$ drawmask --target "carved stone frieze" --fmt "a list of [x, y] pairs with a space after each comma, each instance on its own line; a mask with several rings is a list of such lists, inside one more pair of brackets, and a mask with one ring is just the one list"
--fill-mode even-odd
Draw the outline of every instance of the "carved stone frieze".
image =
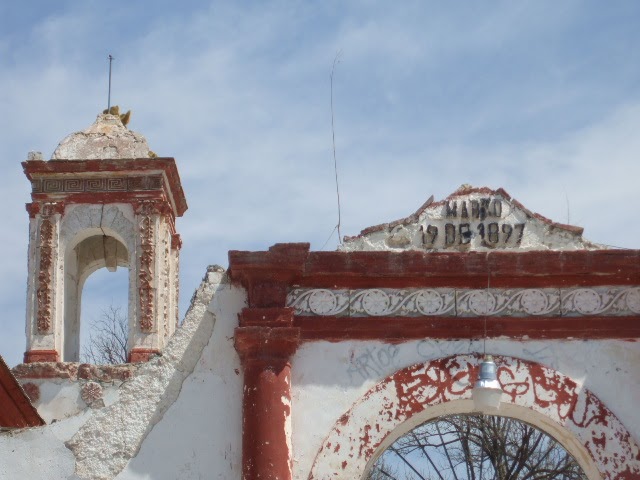
[[170, 253], [171, 255], [170, 246], [171, 241], [169, 235], [166, 231], [163, 237], [162, 275], [163, 295], [164, 299], [163, 304], [163, 316], [162, 314], [164, 329], [164, 337], [166, 338], [170, 336], [172, 332], [170, 328], [169, 321], [170, 283]]
[[424, 316], [453, 316], [462, 317], [495, 316], [521, 317], [528, 316], [576, 316], [599, 315], [627, 316], [640, 314], [640, 287], [627, 287], [611, 286], [604, 287], [559, 289], [555, 288], [531, 289], [364, 289], [357, 290], [299, 289], [291, 290], [287, 297], [287, 306], [295, 309], [296, 315], [307, 316], [337, 316], [352, 317], [385, 316], [413, 317]]
[[48, 219], [44, 219], [40, 226], [40, 242], [39, 246], [40, 254], [40, 266], [38, 276], [38, 285], [36, 293], [37, 299], [37, 329], [39, 334], [44, 334], [49, 332], [51, 328], [51, 296], [53, 269], [53, 232], [54, 228], [52, 222]]
[[94, 407], [100, 407], [104, 406], [103, 397], [104, 393], [102, 385], [94, 381], [90, 381], [81, 386], [81, 397], [84, 402], [89, 406]]
[[154, 300], [155, 294], [153, 286], [155, 251], [155, 230], [154, 219], [149, 215], [143, 215], [140, 220], [140, 246], [139, 269], [139, 303], [140, 307], [139, 316], [139, 322], [141, 331], [146, 332], [151, 332], [154, 324]]
[[58, 203], [46, 203], [41, 205], [39, 209], [42, 214], [39, 230], [39, 240], [38, 244], [39, 254], [39, 263], [36, 294], [37, 305], [36, 324], [38, 334], [46, 334], [51, 332], [52, 326], [52, 286], [55, 267], [54, 263], [56, 246], [57, 224], [55, 217], [56, 214], [60, 214], [64, 204]]
[[150, 176], [118, 177], [97, 177], [53, 178], [34, 178], [31, 182], [33, 193], [72, 193], [95, 192], [128, 192], [158, 190], [162, 188], [162, 175], [152, 175]]

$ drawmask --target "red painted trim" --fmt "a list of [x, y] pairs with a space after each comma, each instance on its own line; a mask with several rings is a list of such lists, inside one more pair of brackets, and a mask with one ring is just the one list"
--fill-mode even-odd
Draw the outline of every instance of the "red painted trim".
[[[395, 252], [309, 252], [309, 244], [276, 244], [267, 251], [257, 252], [229, 251], [229, 270], [232, 281], [240, 284], [247, 290], [250, 308], [284, 308], [287, 291], [295, 287], [359, 289], [365, 288], [486, 288], [489, 284], [493, 288], [541, 288], [610, 285], [640, 285], [640, 250], [486, 252], [423, 252], [419, 251]], [[300, 316], [295, 318], [295, 325], [301, 328], [303, 340], [375, 339], [396, 340], [430, 337], [435, 338], [477, 338], [482, 335], [482, 319], [472, 318], [317, 318]], [[635, 317], [533, 317], [515, 318], [489, 317], [487, 321], [488, 335], [493, 336], [508, 336], [514, 338], [640, 338], [640, 321]]]
[[38, 426], [45, 425], [45, 423], [31, 403], [28, 397], [0, 355], [0, 427], [17, 428], [33, 427]]
[[627, 285], [640, 283], [640, 251], [636, 250], [563, 251], [500, 252], [434, 252], [430, 253], [417, 251], [399, 252], [310, 252], [299, 285], [306, 286], [341, 288], [360, 288], [384, 286], [388, 288], [405, 287], [451, 287], [486, 288], [489, 280], [492, 288], [587, 286], [604, 285]]
[[22, 163], [24, 172], [29, 180], [39, 177], [45, 177], [74, 174], [98, 174], [119, 172], [134, 174], [160, 172], [165, 174], [167, 181], [167, 194], [172, 198], [176, 208], [176, 216], [181, 217], [188, 207], [177, 168], [174, 158], [164, 157], [163, 158], [145, 159], [85, 160], [60, 160], [38, 161], [27, 161]]
[[290, 415], [291, 396], [290, 387], [290, 358], [300, 343], [300, 329], [286, 326], [257, 326], [257, 324], [266, 325], [288, 325], [293, 321], [292, 309], [266, 309], [244, 309], [240, 316], [241, 324], [252, 324], [235, 329], [235, 347], [241, 358], [244, 371], [243, 410], [243, 479], [291, 480], [292, 476], [292, 453], [289, 449]]
[[[171, 249], [174, 250], [180, 250], [182, 247], [182, 240], [180, 235], [176, 233], [172, 233], [171, 238]], [[173, 224], [172, 227], [172, 232], [175, 232], [175, 224]]]
[[281, 327], [290, 327], [293, 325], [294, 317], [294, 308], [244, 308], [239, 315], [239, 323], [240, 327], [258, 326]]
[[[272, 283], [285, 284], [289, 287], [298, 286], [325, 288], [369, 288], [382, 287], [391, 288], [430, 287], [486, 288], [489, 282], [492, 288], [528, 288], [640, 284], [640, 250], [552, 251], [500, 252], [425, 252], [417, 251], [393, 252], [309, 252], [307, 244], [279, 244], [264, 252], [229, 251], [229, 269], [232, 280], [248, 289], [250, 306], [266, 306], [267, 300], [253, 294], [261, 289], [269, 289]], [[283, 296], [279, 295], [277, 299], [271, 299], [271, 306], [284, 306]]]
[[152, 356], [161, 354], [159, 350], [155, 349], [134, 348], [129, 354], [128, 363], [135, 363], [148, 362]]
[[32, 193], [33, 201], [46, 202], [56, 198], [64, 197], [64, 201], [68, 204], [77, 203], [90, 203], [94, 204], [107, 203], [132, 203], [143, 200], [152, 200], [158, 202], [169, 203], [164, 193], [160, 190], [150, 190], [146, 191], [124, 192], [91, 192], [69, 193]]
[[244, 362], [243, 428], [242, 454], [243, 458], [243, 480], [263, 479], [268, 480], [291, 480], [292, 476], [291, 453], [288, 447], [289, 443], [287, 423], [290, 423], [290, 407], [291, 403], [290, 382], [290, 373], [291, 367], [289, 363], [275, 364], [271, 362], [253, 360]]
[[252, 252], [230, 251], [229, 256], [231, 276], [233, 280], [242, 284], [248, 291], [249, 307], [284, 307], [287, 293], [291, 285], [299, 281], [304, 271], [304, 265], [309, 253], [309, 243], [291, 243], [289, 244], [277, 244], [273, 246], [266, 252]]
[[[302, 342], [327, 341], [336, 342], [346, 340], [379, 340], [395, 342], [428, 338], [435, 339], [481, 339], [484, 334], [484, 317], [323, 317], [295, 316], [294, 325], [300, 328]], [[487, 338], [505, 337], [524, 340], [557, 339], [640, 339], [640, 316], [612, 316], [606, 317], [594, 316], [592, 317], [487, 317]]]
[[24, 363], [47, 362], [59, 362], [60, 358], [58, 352], [55, 350], [32, 350], [24, 353]]

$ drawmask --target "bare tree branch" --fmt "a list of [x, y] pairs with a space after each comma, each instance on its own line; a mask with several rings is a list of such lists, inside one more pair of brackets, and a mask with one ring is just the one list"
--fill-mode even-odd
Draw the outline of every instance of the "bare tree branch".
[[83, 348], [81, 359], [84, 363], [101, 364], [119, 364], [127, 362], [128, 319], [122, 312], [120, 308], [112, 305], [103, 311], [99, 318], [93, 320], [91, 326], [91, 331], [88, 343]]
[[420, 425], [399, 439], [382, 454], [366, 478], [368, 480], [408, 480], [416, 477], [443, 480], [471, 480], [482, 479], [507, 480], [587, 480], [586, 476], [573, 457], [554, 439], [531, 425], [508, 417], [477, 415], [451, 415]]

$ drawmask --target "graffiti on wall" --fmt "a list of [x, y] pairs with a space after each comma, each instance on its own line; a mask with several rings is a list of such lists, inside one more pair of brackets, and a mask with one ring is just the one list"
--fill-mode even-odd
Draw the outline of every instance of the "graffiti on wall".
[[[470, 354], [485, 351], [485, 346], [482, 340], [442, 341], [430, 339], [424, 339], [419, 341], [401, 344], [366, 344], [360, 347], [351, 348], [348, 355], [348, 362], [344, 371], [351, 385], [356, 385], [368, 380], [376, 380], [392, 373], [401, 367], [421, 360], [426, 361], [453, 355]], [[554, 369], [559, 369], [559, 353], [558, 349], [563, 349], [562, 345], [530, 343], [517, 346], [519, 356]], [[489, 342], [489, 353], [493, 346]]]
[[[429, 407], [457, 400], [469, 400], [471, 396], [471, 378], [476, 378], [481, 354], [446, 357], [411, 366], [397, 371], [373, 387], [352, 406], [337, 422], [318, 453], [309, 479], [329, 478], [331, 473], [340, 472], [342, 478], [361, 478], [369, 461], [383, 441], [400, 425]], [[510, 357], [498, 356], [495, 361], [499, 365], [498, 378], [504, 393], [501, 401], [534, 411], [562, 426], [575, 437], [587, 452], [604, 478], [615, 480], [640, 478], [640, 447], [617, 417], [590, 391], [559, 372], [539, 364]]]

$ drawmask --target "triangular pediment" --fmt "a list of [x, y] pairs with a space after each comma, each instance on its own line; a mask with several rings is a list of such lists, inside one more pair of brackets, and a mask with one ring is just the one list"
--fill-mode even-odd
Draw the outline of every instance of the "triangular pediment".
[[528, 250], [589, 250], [606, 248], [582, 239], [583, 228], [557, 223], [529, 210], [502, 189], [478, 188], [464, 185], [446, 198], [436, 202], [432, 197], [413, 214], [400, 220], [367, 228], [357, 236], [345, 238], [340, 250], [347, 251], [399, 251], [406, 250], [451, 251]]

